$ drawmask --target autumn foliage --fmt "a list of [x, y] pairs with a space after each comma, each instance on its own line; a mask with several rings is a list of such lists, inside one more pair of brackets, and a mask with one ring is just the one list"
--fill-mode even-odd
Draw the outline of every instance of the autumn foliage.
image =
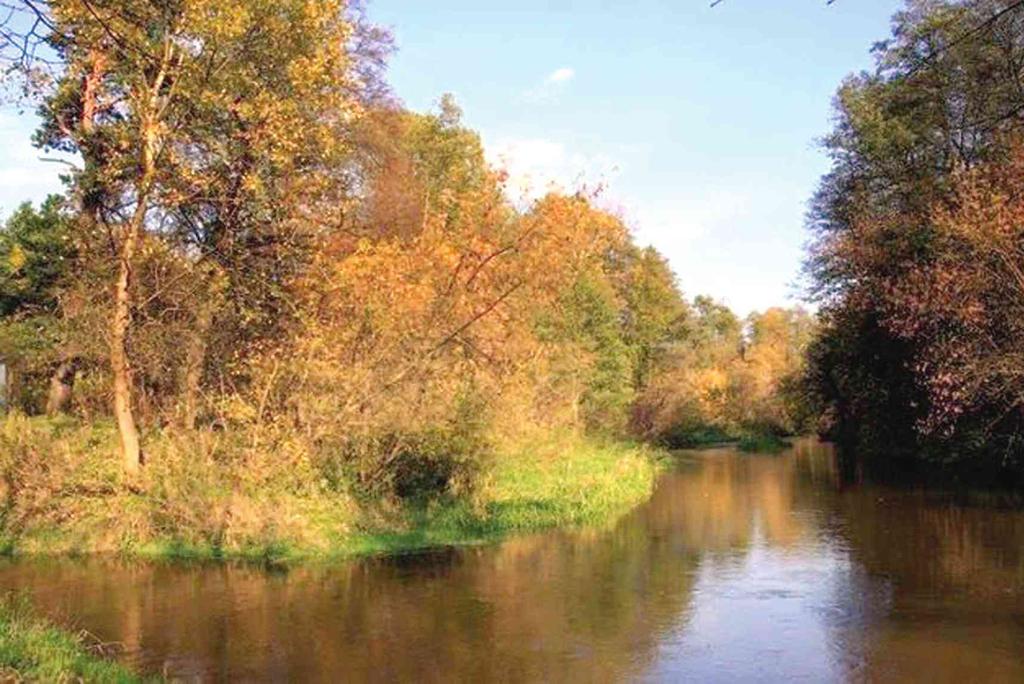
[[[211, 510], [205, 537], [276, 507], [286, 510], [329, 494], [378, 501], [473, 495], [517, 445], [557, 434], [641, 437], [677, 446], [686, 441], [673, 438], [695, 428], [797, 430], [803, 423], [786, 398], [786, 383], [797, 372], [811, 319], [799, 311], [771, 310], [746, 322], [706, 297], [686, 302], [667, 262], [654, 248], [637, 246], [623, 220], [603, 208], [599, 191], [553, 192], [529, 202], [510, 200], [504, 171], [486, 163], [480, 137], [464, 125], [456, 102], [446, 95], [433, 113], [406, 112], [389, 92], [381, 74], [391, 39], [354, 7], [332, 0], [79, 2], [44, 2], [51, 49], [60, 66], [44, 80], [38, 145], [78, 155], [65, 195], [37, 212], [27, 206], [11, 219], [0, 243], [6, 275], [19, 284], [0, 298], [0, 355], [18, 381], [11, 402], [26, 413], [69, 413], [107, 438], [116, 433], [129, 485], [157, 496], [172, 519], [190, 520], [195, 508]], [[64, 476], [37, 477], [39, 441], [20, 432], [10, 437], [20, 491], [47, 491], [52, 502]], [[91, 470], [67, 442], [60, 442], [68, 469]], [[111, 470], [104, 465], [84, 488], [108, 491]]]
[[836, 97], [836, 128], [824, 142], [833, 159], [833, 170], [823, 179], [809, 218], [816, 236], [807, 265], [813, 288], [822, 305], [823, 334], [811, 345], [807, 386], [823, 414], [822, 429], [856, 451], [884, 463], [946, 465], [998, 475], [1021, 469], [1022, 394], [1020, 345], [1022, 244], [1022, 152], [1020, 60], [1024, 52], [1024, 13], [995, 2], [910, 2], [894, 17], [892, 37], [876, 46], [877, 70], [849, 77]]

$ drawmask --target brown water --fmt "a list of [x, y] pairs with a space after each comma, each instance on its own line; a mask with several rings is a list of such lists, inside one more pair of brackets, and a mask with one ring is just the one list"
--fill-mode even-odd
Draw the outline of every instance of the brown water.
[[725, 449], [681, 456], [678, 466], [663, 476], [651, 501], [607, 530], [550, 533], [510, 540], [500, 545], [276, 571], [233, 565], [140, 564], [109, 561], [10, 561], [0, 567], [0, 589], [26, 589], [44, 613], [121, 646], [122, 659], [146, 671], [188, 680], [395, 681], [837, 681], [1024, 681], [1024, 512], [927, 491], [841, 484], [830, 449], [808, 441], [780, 456], [747, 456]]

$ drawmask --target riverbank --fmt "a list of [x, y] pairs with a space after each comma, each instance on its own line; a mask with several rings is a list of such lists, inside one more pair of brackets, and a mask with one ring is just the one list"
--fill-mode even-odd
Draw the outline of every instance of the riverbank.
[[280, 562], [402, 552], [434, 546], [488, 543], [516, 533], [560, 526], [599, 525], [615, 519], [650, 496], [659, 467], [660, 453], [638, 444], [598, 440], [567, 432], [532, 440], [499, 454], [469, 493], [422, 502], [361, 500], [329, 484], [302, 455], [278, 451], [269, 462], [260, 450], [238, 453], [224, 444], [231, 438], [209, 433], [181, 436], [150, 437], [150, 460], [139, 479], [126, 483], [113, 453], [110, 427], [13, 417], [7, 419], [0, 434], [0, 532], [5, 553], [66, 555], [110, 553], [153, 558], [234, 558]]
[[792, 445], [788, 439], [793, 435], [781, 436], [777, 431], [761, 426], [726, 426], [700, 424], [680, 426], [667, 433], [662, 440], [668, 449], [698, 449], [728, 446], [735, 446], [742, 451], [750, 453], [779, 453]]
[[132, 684], [143, 681], [134, 673], [121, 665], [106, 659], [98, 652], [99, 644], [90, 645], [85, 634], [75, 634], [61, 629], [35, 614], [23, 598], [9, 596], [0, 600], [0, 681], [86, 682], [109, 684]]

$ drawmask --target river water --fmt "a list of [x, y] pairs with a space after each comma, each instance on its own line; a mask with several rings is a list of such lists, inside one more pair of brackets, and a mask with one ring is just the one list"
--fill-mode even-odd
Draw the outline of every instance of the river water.
[[146, 672], [195, 681], [681, 681], [1024, 681], [1024, 512], [994, 498], [842, 482], [830, 448], [807, 440], [779, 456], [752, 456], [725, 449], [680, 454], [649, 502], [606, 529], [553, 532], [517, 538], [498, 545], [270, 571], [245, 565], [192, 565], [101, 560], [14, 560], [0, 564], [0, 590], [26, 590], [43, 613], [116, 646], [121, 659]]

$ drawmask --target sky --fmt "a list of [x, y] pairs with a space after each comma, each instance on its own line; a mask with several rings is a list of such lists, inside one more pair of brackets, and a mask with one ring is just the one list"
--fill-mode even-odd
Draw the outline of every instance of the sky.
[[[443, 93], [452, 93], [464, 111], [464, 123], [480, 132], [489, 158], [511, 172], [511, 193], [528, 199], [554, 186], [566, 190], [601, 185], [601, 204], [622, 214], [641, 245], [652, 244], [668, 258], [686, 295], [711, 294], [742, 315], [771, 306], [799, 304], [799, 268], [808, 236], [803, 225], [807, 202], [829, 162], [815, 142], [830, 129], [832, 96], [845, 74], [872, 67], [869, 46], [888, 35], [890, 16], [900, 7], [900, 0], [764, 0], [725, 0], [712, 9], [707, 0], [515, 0], [368, 0], [369, 18], [392, 29], [397, 43], [388, 78], [404, 105], [419, 112], [431, 109]], [[45, 161], [29, 140], [36, 123], [33, 113], [7, 105], [0, 107], [0, 216], [7, 216], [22, 200], [39, 200], [60, 187], [61, 164]]]

